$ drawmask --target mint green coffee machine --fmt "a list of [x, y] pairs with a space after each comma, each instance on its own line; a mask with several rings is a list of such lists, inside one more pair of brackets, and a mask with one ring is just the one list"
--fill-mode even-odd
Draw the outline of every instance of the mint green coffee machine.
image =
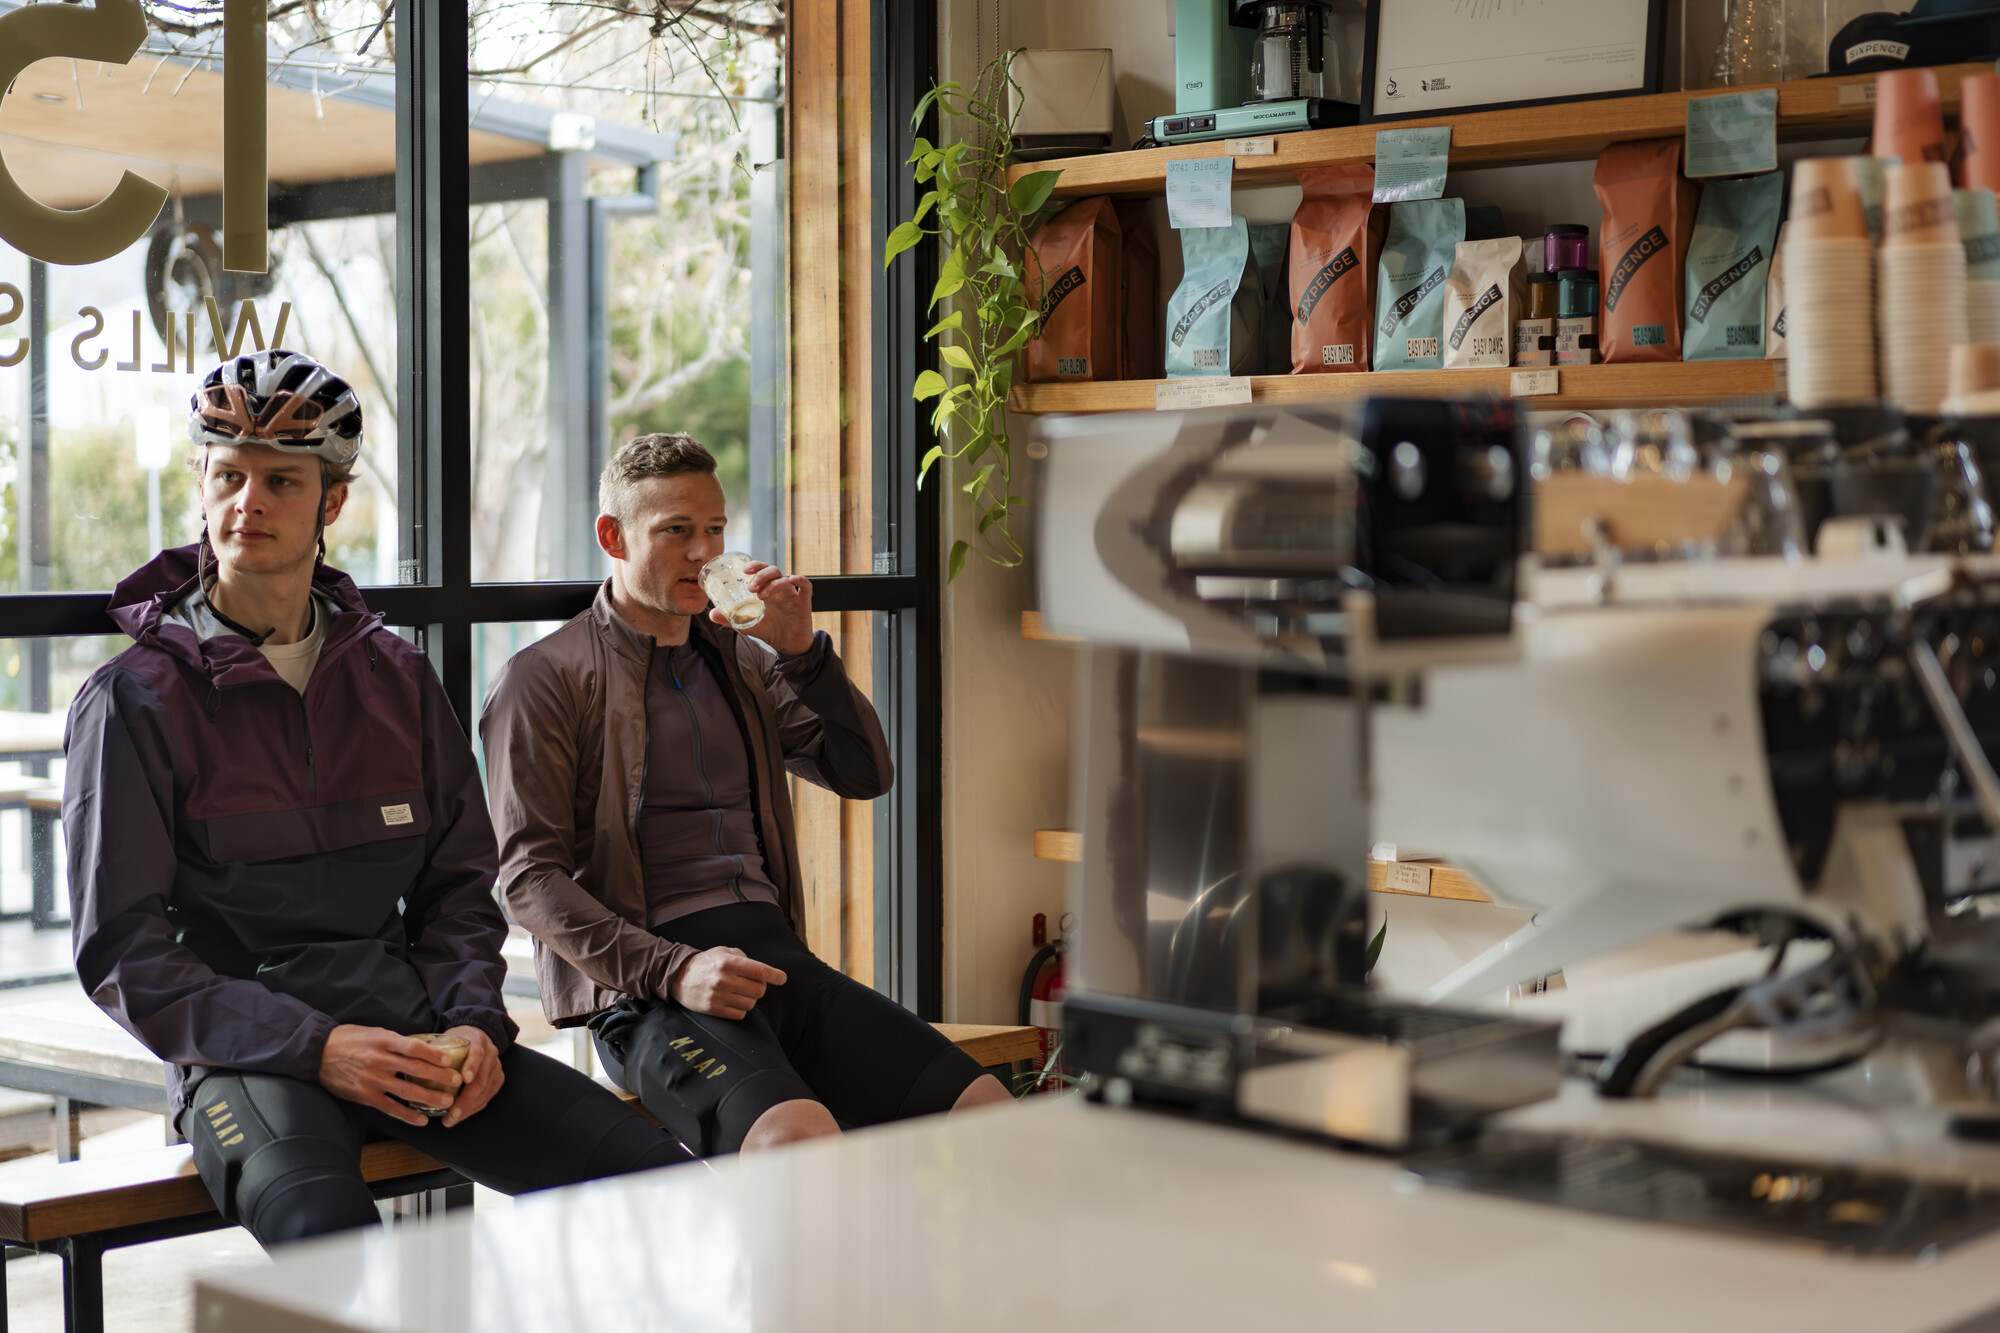
[[1256, 38], [1255, 28], [1233, 24], [1230, 0], [1175, 0], [1175, 54], [1176, 76], [1175, 111], [1182, 114], [1237, 107], [1251, 99], [1250, 76]]
[[1356, 0], [1175, 0], [1175, 112], [1150, 120], [1145, 142], [1173, 144], [1355, 124], [1358, 117], [1359, 56], [1365, 7]]

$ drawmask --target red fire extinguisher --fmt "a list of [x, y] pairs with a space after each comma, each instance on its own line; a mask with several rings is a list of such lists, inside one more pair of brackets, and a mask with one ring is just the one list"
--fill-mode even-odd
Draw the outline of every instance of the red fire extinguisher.
[[1023, 977], [1017, 1020], [1021, 1025], [1033, 1025], [1039, 1029], [1040, 1047], [1038, 1056], [1030, 1062], [1034, 1091], [1059, 1092], [1064, 1085], [1060, 1076], [1063, 1072], [1057, 1059], [1061, 1043], [1061, 996], [1064, 984], [1064, 940], [1049, 938], [1046, 914], [1036, 913], [1032, 920], [1032, 941], [1035, 951]]

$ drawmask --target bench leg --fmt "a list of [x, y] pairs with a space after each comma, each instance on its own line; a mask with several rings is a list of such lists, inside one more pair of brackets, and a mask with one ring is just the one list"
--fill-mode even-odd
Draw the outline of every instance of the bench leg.
[[94, 1237], [78, 1237], [59, 1242], [56, 1247], [62, 1257], [64, 1268], [65, 1333], [104, 1333], [102, 1269], [103, 1247]]
[[[474, 1205], [474, 1185], [468, 1182], [463, 1184], [448, 1187], [438, 1192], [442, 1196], [443, 1208], [446, 1212], [472, 1209]], [[0, 1327], [0, 1333], [5, 1333], [4, 1327]]]
[[80, 1119], [82, 1104], [71, 1097], [58, 1095], [54, 1099], [54, 1140], [56, 1157], [59, 1162], [72, 1162], [77, 1160], [82, 1133]]
[[38, 811], [29, 811], [29, 838], [31, 865], [32, 905], [31, 913], [32, 927], [37, 930], [55, 929], [64, 924], [56, 917], [55, 848], [55, 815]]

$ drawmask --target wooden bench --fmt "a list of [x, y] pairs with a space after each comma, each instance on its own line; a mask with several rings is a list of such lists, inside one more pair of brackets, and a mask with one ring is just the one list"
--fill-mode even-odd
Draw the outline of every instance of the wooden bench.
[[[184, 1145], [119, 1154], [105, 1159], [54, 1164], [34, 1161], [0, 1166], [0, 1240], [8, 1245], [60, 1256], [62, 1265], [66, 1333], [103, 1333], [102, 1258], [107, 1250], [231, 1226], [218, 1213], [194, 1166], [189, 1148]], [[361, 1172], [378, 1200], [439, 1193], [446, 1208], [468, 1207], [472, 1201], [472, 1184], [416, 1148], [394, 1141], [366, 1144], [361, 1153]], [[7, 1330], [5, 1264], [0, 1262], [0, 1333]]]
[[[55, 1098], [55, 1148], [59, 1162], [73, 1161], [77, 1155], [80, 1108], [84, 1105], [112, 1106], [164, 1115], [167, 1109], [164, 1068], [161, 1061], [80, 992], [61, 999], [42, 1000], [0, 1011], [0, 1086], [38, 1093]], [[178, 1139], [169, 1126], [169, 1142]]]
[[[32, 893], [29, 917], [34, 928], [40, 930], [60, 928], [68, 922], [56, 916], [55, 831], [61, 812], [61, 788], [49, 782], [47, 778], [30, 775], [18, 778], [0, 776], [0, 809], [25, 809], [30, 819], [31, 875]], [[9, 913], [3, 919], [18, 919], [20, 914]]]

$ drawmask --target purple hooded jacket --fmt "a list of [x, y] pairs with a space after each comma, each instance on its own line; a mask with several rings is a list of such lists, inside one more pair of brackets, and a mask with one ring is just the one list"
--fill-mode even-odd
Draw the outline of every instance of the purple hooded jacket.
[[313, 587], [342, 609], [329, 620], [319, 660], [301, 696], [247, 639], [226, 635], [205, 642], [162, 616], [195, 588], [196, 547], [166, 550], [115, 589], [109, 614], [136, 643], [90, 676], [69, 712], [63, 804], [77, 974], [91, 997], [166, 1063], [171, 1114], [179, 1116], [186, 1087], [208, 1067], [255, 1071], [316, 1081], [325, 1039], [336, 1024], [355, 1023], [411, 1033], [472, 1024], [506, 1050], [517, 1032], [502, 1003], [504, 919], [493, 897], [497, 849], [473, 756], [432, 669], [417, 650], [381, 625], [347, 575], [321, 567]]

